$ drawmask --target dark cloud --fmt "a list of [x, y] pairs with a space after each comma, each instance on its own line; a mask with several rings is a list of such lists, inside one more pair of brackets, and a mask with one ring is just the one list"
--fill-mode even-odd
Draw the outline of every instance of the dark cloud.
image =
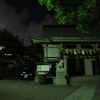
[[[29, 38], [29, 36], [34, 37], [41, 36], [42, 32], [42, 29], [43, 25], [51, 25], [52, 23], [52, 17], [48, 14], [46, 14], [44, 19], [40, 22], [38, 23], [37, 21], [33, 21], [28, 24], [30, 25], [25, 25], [23, 22], [29, 18], [29, 14], [27, 9], [24, 8], [22, 12], [23, 13], [17, 14], [16, 13], [16, 9], [12, 6], [11, 5], [6, 3], [5, 0], [0, 0], [0, 28], [7, 28], [7, 30], [11, 30], [15, 35], [19, 35], [19, 38], [24, 39], [25, 45], [27, 45], [31, 44]], [[35, 16], [34, 14], [33, 16]]]

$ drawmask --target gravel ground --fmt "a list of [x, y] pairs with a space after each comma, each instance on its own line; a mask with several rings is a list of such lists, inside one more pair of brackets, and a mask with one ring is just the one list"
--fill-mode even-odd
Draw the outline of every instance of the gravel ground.
[[33, 84], [29, 81], [15, 80], [9, 80], [5, 79], [7, 80], [0, 80], [0, 100], [63, 100], [78, 89], [81, 87], [77, 86], [56, 86], [52, 84], [41, 84], [43, 85], [37, 84]]

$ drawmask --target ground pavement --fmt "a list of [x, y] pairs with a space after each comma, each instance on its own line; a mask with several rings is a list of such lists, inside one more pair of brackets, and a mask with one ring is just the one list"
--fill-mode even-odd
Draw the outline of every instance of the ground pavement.
[[97, 86], [92, 86], [94, 85], [88, 86], [89, 85], [84, 85], [81, 87], [76, 91], [67, 97], [65, 100], [92, 100], [96, 90]]
[[100, 100], [100, 87], [92, 86], [81, 86], [83, 87], [77, 86], [56, 86], [52, 84], [41, 84], [43, 85], [38, 84], [34, 84], [34, 82], [30, 81], [14, 80], [0, 80], [0, 100]]

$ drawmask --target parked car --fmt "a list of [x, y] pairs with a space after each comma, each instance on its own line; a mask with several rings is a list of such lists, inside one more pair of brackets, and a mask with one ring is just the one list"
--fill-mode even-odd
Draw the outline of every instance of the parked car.
[[21, 74], [21, 80], [26, 80], [24, 79], [29, 80], [33, 80], [34, 78], [34, 74], [33, 76], [34, 72], [33, 74], [33, 69], [28, 68], [24, 68], [23, 72]]

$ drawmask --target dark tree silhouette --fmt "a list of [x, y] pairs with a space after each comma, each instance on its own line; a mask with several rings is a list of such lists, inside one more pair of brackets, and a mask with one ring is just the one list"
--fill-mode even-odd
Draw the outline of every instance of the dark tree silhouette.
[[19, 36], [12, 35], [14, 34], [10, 31], [8, 31], [5, 29], [1, 30], [0, 31], [0, 45], [6, 46], [5, 47], [0, 53], [2, 55], [4, 55], [4, 53], [12, 53], [10, 54], [15, 55], [22, 54], [24, 51], [25, 46], [24, 45], [22, 40], [17, 37]]

